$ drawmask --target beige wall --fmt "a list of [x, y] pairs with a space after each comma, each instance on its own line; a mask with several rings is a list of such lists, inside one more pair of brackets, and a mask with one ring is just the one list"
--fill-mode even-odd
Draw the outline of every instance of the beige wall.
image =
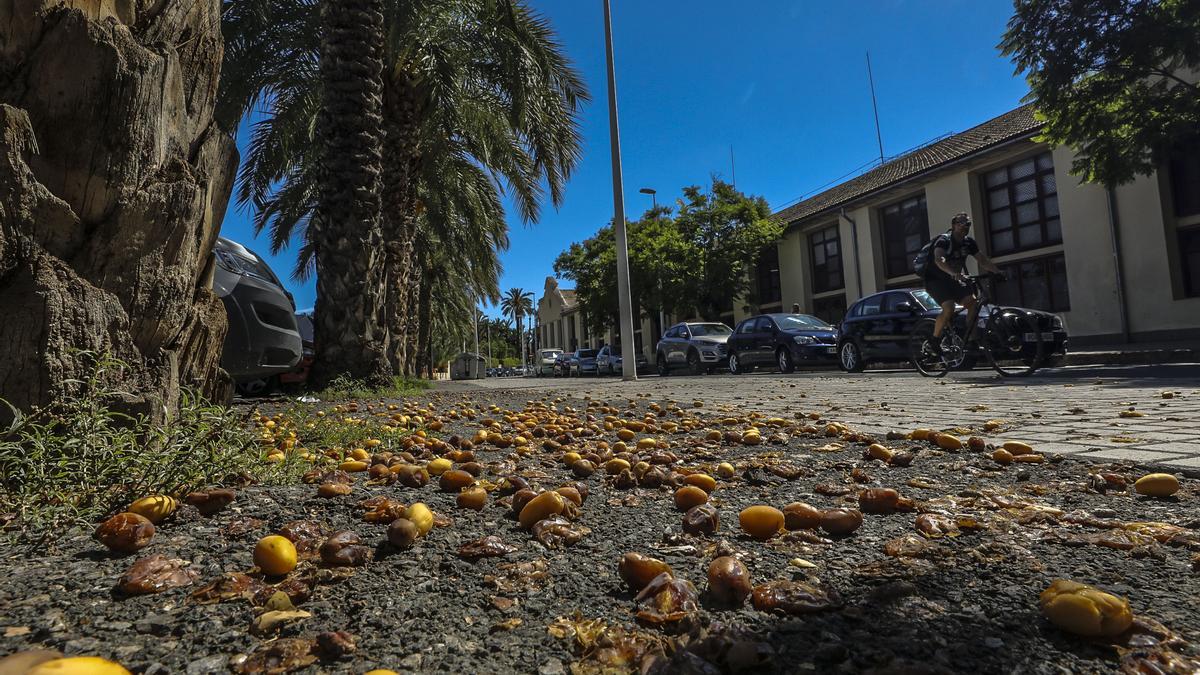
[[[841, 240], [847, 305], [890, 284], [919, 284], [915, 275], [886, 279], [880, 208], [921, 192], [925, 194], [931, 237], [946, 230], [954, 213], [967, 210], [976, 222], [975, 236], [987, 253], [986, 215], [978, 177], [986, 171], [1044, 151], [1046, 146], [1024, 141], [920, 180], [896, 187], [838, 214], [827, 214], [790, 228], [779, 243], [781, 284], [784, 308], [798, 301], [806, 312], [812, 309], [812, 299], [808, 233], [838, 222]], [[1182, 298], [1179, 289], [1175, 226], [1163, 182], [1158, 175], [1140, 179], [1116, 189], [1129, 325], [1134, 339], [1154, 339], [1156, 331], [1200, 335], [1200, 298]], [[1060, 313], [1073, 337], [1109, 342], [1122, 332], [1107, 197], [1103, 187], [1081, 183], [1069, 173], [1073, 155], [1066, 147], [1053, 150], [1063, 244], [995, 258], [999, 264], [1064, 252], [1071, 310]], [[851, 219], [856, 223], [860, 266], [856, 270]]]

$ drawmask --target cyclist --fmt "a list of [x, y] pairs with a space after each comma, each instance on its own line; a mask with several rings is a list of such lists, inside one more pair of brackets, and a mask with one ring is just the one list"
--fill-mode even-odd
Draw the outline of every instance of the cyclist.
[[936, 320], [930, 346], [935, 353], [941, 354], [943, 334], [955, 313], [955, 304], [962, 304], [968, 311], [968, 326], [973, 325], [977, 317], [978, 305], [974, 290], [969, 284], [965, 271], [966, 258], [971, 255], [976, 258], [981, 269], [990, 272], [1001, 274], [1001, 270], [985, 255], [981, 252], [975, 240], [968, 235], [972, 222], [967, 213], [961, 211], [952, 218], [950, 231], [937, 236], [930, 246], [931, 254], [925, 272], [925, 289], [943, 309]]

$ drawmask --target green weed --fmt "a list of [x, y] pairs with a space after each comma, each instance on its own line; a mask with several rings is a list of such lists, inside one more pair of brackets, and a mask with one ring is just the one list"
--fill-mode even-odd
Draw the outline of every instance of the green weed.
[[340, 376], [331, 381], [329, 386], [314, 395], [324, 401], [336, 401], [357, 399], [380, 398], [399, 398], [416, 395], [430, 388], [430, 384], [427, 380], [395, 376], [393, 386], [376, 388], [368, 387], [361, 382], [349, 378], [345, 376]]

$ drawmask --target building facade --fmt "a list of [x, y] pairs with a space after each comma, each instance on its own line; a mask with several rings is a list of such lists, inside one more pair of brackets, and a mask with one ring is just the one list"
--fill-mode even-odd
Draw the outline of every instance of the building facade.
[[[560, 288], [555, 277], [546, 277], [543, 294], [537, 303], [535, 334], [537, 343], [535, 349], [557, 348], [570, 353], [580, 348], [597, 349], [606, 344], [619, 344], [620, 333], [610, 328], [600, 334], [589, 331], [583, 314], [580, 310], [574, 290]], [[654, 363], [654, 351], [661, 329], [652, 321], [643, 317], [635, 322], [634, 342], [635, 349], [647, 357], [649, 363]]]
[[776, 213], [786, 230], [774, 253], [766, 251], [758, 266], [758, 292], [764, 312], [799, 304], [804, 311], [836, 323], [857, 298], [884, 289], [920, 286], [920, 281], [912, 272], [912, 258], [930, 238], [947, 230], [954, 213], [968, 211], [974, 222], [973, 234], [982, 249], [1009, 277], [991, 290], [997, 302], [1053, 311], [1063, 317], [1075, 345], [1200, 339], [1200, 139], [1179, 144], [1171, 160], [1152, 175], [1113, 189], [1083, 183], [1069, 174], [1074, 154], [1065, 147], [1053, 149], [1034, 140], [1041, 128], [1028, 104], [960, 134], [943, 138]]

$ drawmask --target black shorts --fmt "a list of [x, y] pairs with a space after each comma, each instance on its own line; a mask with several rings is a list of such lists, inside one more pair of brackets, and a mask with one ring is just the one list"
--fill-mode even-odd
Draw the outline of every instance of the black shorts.
[[925, 288], [939, 305], [949, 301], [959, 302], [964, 298], [971, 294], [971, 290], [964, 281], [944, 274], [931, 274], [925, 281]]

